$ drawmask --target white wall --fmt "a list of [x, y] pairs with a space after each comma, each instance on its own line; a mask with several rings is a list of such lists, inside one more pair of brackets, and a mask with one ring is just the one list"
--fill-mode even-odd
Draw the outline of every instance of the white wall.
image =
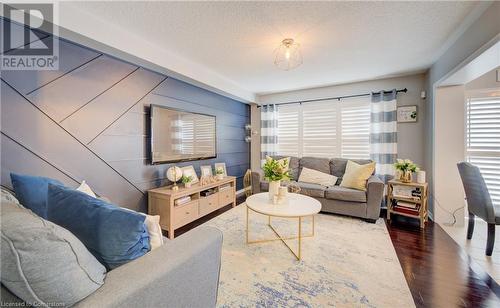
[[466, 91], [481, 90], [496, 89], [500, 88], [500, 81], [497, 81], [497, 70], [500, 70], [500, 67], [496, 67], [498, 68], [492, 70], [478, 78], [466, 84], [465, 87]]
[[[368, 81], [325, 87], [308, 89], [264, 95], [258, 97], [258, 102], [262, 104], [277, 103], [291, 101], [340, 96], [364, 93], [375, 91], [408, 88], [408, 93], [399, 93], [397, 98], [398, 106], [409, 105], [418, 105], [418, 121], [415, 123], [398, 123], [398, 152], [400, 157], [413, 159], [417, 164], [424, 166], [424, 130], [426, 111], [425, 104], [425, 100], [420, 98], [420, 94], [425, 88], [425, 76], [421, 74], [407, 76]], [[260, 138], [253, 138], [252, 142], [251, 161], [253, 170], [260, 168]], [[251, 116], [253, 129], [260, 131], [260, 109], [253, 107]]]
[[[435, 105], [434, 88], [438, 86], [438, 82], [469, 58], [475, 52], [487, 44], [493, 44], [493, 40], [497, 39], [500, 34], [500, 2], [493, 2], [479, 18], [460, 36], [457, 39], [437, 60], [429, 70], [426, 76], [426, 87], [428, 95], [426, 120], [425, 127], [426, 128], [425, 135], [425, 157], [426, 169], [433, 170], [435, 163], [433, 159], [434, 148], [433, 147], [434, 142], [435, 120], [434, 111]], [[433, 180], [429, 175], [428, 179], [432, 188]], [[431, 199], [430, 204], [432, 214], [434, 206]]]
[[459, 210], [464, 204], [464, 193], [457, 167], [457, 163], [463, 161], [465, 156], [465, 87], [462, 85], [437, 88], [435, 95], [435, 99], [437, 103], [434, 110], [435, 121], [434, 148], [434, 159], [435, 167], [433, 176], [434, 180], [434, 189], [431, 193], [431, 197], [434, 201], [434, 221], [441, 223], [453, 223], [453, 218], [452, 213], [455, 213], [457, 224], [455, 225], [460, 226], [464, 224], [464, 210]]

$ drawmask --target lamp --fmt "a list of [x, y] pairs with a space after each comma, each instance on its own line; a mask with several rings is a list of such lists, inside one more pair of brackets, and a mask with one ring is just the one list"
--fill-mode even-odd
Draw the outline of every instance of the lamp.
[[302, 56], [299, 49], [300, 45], [291, 38], [285, 38], [281, 43], [275, 51], [275, 57], [274, 64], [279, 68], [287, 71], [297, 67], [302, 64]]

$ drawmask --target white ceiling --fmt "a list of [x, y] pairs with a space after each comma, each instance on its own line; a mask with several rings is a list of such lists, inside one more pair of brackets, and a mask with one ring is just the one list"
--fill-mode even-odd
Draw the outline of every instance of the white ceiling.
[[[211, 86], [218, 87], [238, 97], [267, 93], [321, 86], [420, 72], [427, 70], [450, 44], [450, 39], [470, 13], [479, 6], [477, 2], [206, 2], [73, 2], [60, 4], [60, 25], [129, 52]], [[273, 65], [273, 52], [281, 40], [290, 36], [300, 43], [303, 56], [303, 65], [291, 71], [281, 71]], [[128, 45], [119, 42], [119, 31], [123, 34], [122, 40], [129, 40]]]

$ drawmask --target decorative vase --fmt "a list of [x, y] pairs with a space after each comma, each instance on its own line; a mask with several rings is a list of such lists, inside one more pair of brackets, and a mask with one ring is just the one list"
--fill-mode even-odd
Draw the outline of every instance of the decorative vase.
[[273, 201], [274, 196], [277, 196], [279, 193], [280, 183], [281, 185], [280, 181], [270, 181], [269, 184], [269, 199], [272, 203]]
[[400, 174], [400, 181], [404, 183], [410, 183], [412, 180], [412, 172], [408, 170], [404, 171], [401, 171]]

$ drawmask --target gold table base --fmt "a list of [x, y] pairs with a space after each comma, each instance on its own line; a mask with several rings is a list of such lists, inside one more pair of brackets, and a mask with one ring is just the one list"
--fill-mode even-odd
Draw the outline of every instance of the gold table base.
[[[297, 260], [301, 260], [301, 246], [302, 238], [307, 237], [314, 237], [315, 231], [315, 222], [314, 215], [308, 215], [312, 217], [312, 233], [308, 235], [302, 235], [302, 218], [309, 216], [292, 217], [278, 216], [272, 215], [272, 216], [276, 217], [285, 218], [298, 218], [298, 236], [286, 237], [281, 236], [276, 229], [272, 226], [271, 222], [271, 215], [266, 215], [256, 211], [252, 210], [256, 213], [268, 216], [268, 225], [272, 231], [276, 234], [277, 238], [258, 240], [252, 240], [254, 241], [249, 240], [249, 208], [247, 205], [246, 226], [246, 244], [262, 243], [280, 240], [284, 243], [286, 247], [290, 250]], [[288, 244], [285, 240], [291, 240], [294, 239], [298, 239], [298, 252], [296, 253]]]

